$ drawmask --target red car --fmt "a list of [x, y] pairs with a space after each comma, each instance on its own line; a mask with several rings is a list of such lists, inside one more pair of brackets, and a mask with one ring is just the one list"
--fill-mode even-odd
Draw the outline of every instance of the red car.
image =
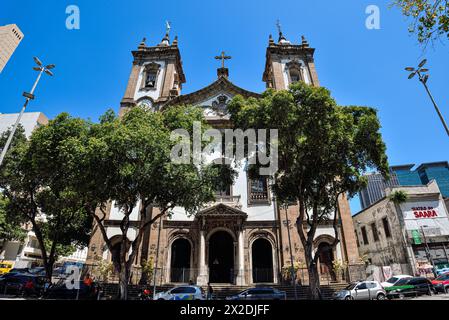
[[437, 291], [445, 293], [449, 293], [449, 272], [448, 272], [438, 276], [435, 280], [432, 280], [432, 283]]

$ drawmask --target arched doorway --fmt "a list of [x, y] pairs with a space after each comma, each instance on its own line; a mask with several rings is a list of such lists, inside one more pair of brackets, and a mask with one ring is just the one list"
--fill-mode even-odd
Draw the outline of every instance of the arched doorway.
[[272, 245], [268, 240], [260, 238], [254, 241], [252, 245], [252, 277], [253, 283], [273, 283], [273, 268]]
[[191, 245], [188, 240], [183, 238], [179, 238], [173, 242], [171, 247], [170, 278], [170, 282], [185, 283], [189, 282], [190, 274]]
[[209, 257], [208, 261], [209, 271], [209, 282], [214, 283], [233, 283], [234, 256], [234, 241], [232, 237], [228, 232], [222, 231], [216, 231], [209, 239]]
[[[110, 240], [112, 245], [112, 249], [110, 253], [111, 255], [111, 261], [120, 261], [120, 257], [123, 241], [122, 242], [123, 238], [121, 235], [115, 235], [117, 236], [113, 236]], [[127, 257], [129, 252], [130, 247], [130, 243], [129, 239], [126, 238], [124, 242], [126, 247], [125, 246], [126, 255]]]
[[336, 276], [333, 267], [333, 263], [334, 257], [332, 247], [329, 243], [325, 242], [321, 242], [318, 246], [318, 250], [320, 251], [319, 256], [320, 274], [323, 275], [329, 275], [334, 282], [336, 280]]

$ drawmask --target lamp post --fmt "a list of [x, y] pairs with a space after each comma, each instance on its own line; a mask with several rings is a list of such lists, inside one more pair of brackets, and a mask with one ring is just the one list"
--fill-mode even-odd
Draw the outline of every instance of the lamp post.
[[285, 218], [286, 216], [285, 225], [287, 229], [287, 230], [289, 245], [290, 256], [291, 264], [291, 274], [294, 287], [295, 300], [297, 300], [298, 299], [297, 294], [296, 275], [294, 264], [291, 241], [290, 230], [290, 221], [288, 218], [288, 204], [286, 203], [281, 206], [285, 211]]
[[424, 60], [422, 60], [418, 66], [418, 70], [412, 67], [406, 67], [405, 70], [411, 72], [409, 76], [408, 75], [408, 79], [412, 79], [417, 73], [419, 80], [423, 85], [430, 98], [439, 117], [445, 129], [448, 136], [449, 136], [449, 129], [445, 121], [443, 116], [440, 111], [427, 85], [427, 81], [430, 75], [426, 74], [424, 74], [430, 70], [426, 68], [423, 68], [427, 61], [425, 58]]
[[0, 157], [0, 166], [2, 165], [4, 158], [9, 147], [11, 143], [16, 130], [26, 108], [30, 100], [35, 99], [34, 92], [38, 84], [43, 73], [45, 73], [50, 76], [53, 76], [53, 72], [49, 71], [55, 67], [54, 63], [46, 66], [43, 66], [42, 62], [36, 57], [33, 58], [37, 65], [32, 69], [39, 72], [37, 77], [30, 92], [24, 92], [23, 95], [26, 99], [24, 104], [14, 125], [11, 131], [6, 143], [3, 148]]

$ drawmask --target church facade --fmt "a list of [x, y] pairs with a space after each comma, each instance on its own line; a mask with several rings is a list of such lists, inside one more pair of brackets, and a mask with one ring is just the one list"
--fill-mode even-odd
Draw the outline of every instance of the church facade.
[[[188, 217], [182, 208], [175, 208], [171, 217], [165, 217], [147, 228], [135, 265], [137, 269], [145, 259], [157, 262], [157, 276], [159, 284], [186, 283], [192, 281], [200, 286], [210, 283], [224, 283], [243, 286], [259, 283], [281, 283], [292, 260], [296, 263], [304, 262], [303, 248], [296, 229], [297, 206], [280, 206], [273, 195], [266, 178], [249, 179], [243, 165], [233, 185], [216, 193], [216, 201], [205, 206], [194, 216]], [[133, 53], [134, 59], [126, 91], [121, 103], [120, 114], [135, 106], [143, 106], [155, 111], [179, 104], [190, 104], [202, 107], [207, 121], [215, 128], [230, 128], [229, 117], [226, 113], [226, 104], [236, 95], [247, 97], [260, 97], [259, 93], [252, 92], [239, 87], [229, 80], [229, 70], [224, 66], [225, 54], [215, 58], [222, 59], [221, 68], [217, 69], [217, 80], [207, 86], [189, 94], [181, 94], [182, 86], [186, 81], [182, 66], [177, 37], [171, 42], [167, 33], [160, 43], [154, 46], [146, 46], [145, 39]], [[319, 86], [314, 60], [314, 50], [303, 37], [301, 44], [293, 44], [280, 33], [276, 43], [270, 35], [266, 56], [265, 70], [262, 78], [268, 88], [278, 90], [287, 89], [290, 84], [296, 81], [302, 81], [315, 86]], [[359, 260], [355, 235], [348, 200], [344, 196], [339, 201], [340, 220], [338, 231], [339, 242], [335, 248], [330, 247], [336, 237], [331, 222], [322, 224], [316, 232], [315, 247], [326, 246], [320, 257], [320, 271], [322, 275], [332, 275], [332, 260], [338, 260], [355, 265]], [[106, 248], [100, 232], [94, 227], [89, 247], [87, 263], [94, 264], [98, 256], [110, 260], [110, 254]], [[108, 207], [105, 223], [108, 236], [113, 240], [122, 237], [119, 225], [122, 215], [112, 201]], [[137, 206], [130, 218], [135, 221], [139, 219]], [[132, 242], [136, 233], [131, 229], [127, 236]], [[150, 215], [155, 216], [157, 209], [151, 209]]]

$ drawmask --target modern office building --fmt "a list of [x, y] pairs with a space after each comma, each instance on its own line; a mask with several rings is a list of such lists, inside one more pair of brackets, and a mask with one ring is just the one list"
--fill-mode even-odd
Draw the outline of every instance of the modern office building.
[[[41, 112], [25, 112], [22, 117], [19, 123], [23, 128], [25, 132], [25, 137], [29, 138], [34, 129], [39, 127], [48, 123], [48, 118]], [[1, 114], [0, 112], [0, 134], [12, 128], [17, 120], [19, 113]], [[0, 146], [1, 151], [2, 146]]]
[[442, 162], [425, 163], [420, 165], [416, 170], [418, 173], [423, 184], [427, 183], [433, 179], [437, 181], [440, 190], [443, 197], [448, 198], [449, 196], [449, 165], [448, 161], [440, 161]]
[[414, 170], [411, 169], [416, 165], [411, 164], [392, 166], [390, 168], [390, 180], [385, 180], [380, 173], [371, 173], [367, 174], [368, 184], [366, 188], [362, 189], [359, 194], [362, 209], [366, 208], [383, 198], [385, 195], [385, 189], [390, 187], [401, 186], [413, 186], [426, 185], [432, 180], [436, 181], [444, 198], [449, 197], [449, 165], [447, 161], [442, 161], [440, 162], [425, 163], [420, 165]]
[[24, 35], [16, 24], [10, 24], [5, 26], [0, 26], [0, 74], [4, 68], [14, 52], [22, 40]]

